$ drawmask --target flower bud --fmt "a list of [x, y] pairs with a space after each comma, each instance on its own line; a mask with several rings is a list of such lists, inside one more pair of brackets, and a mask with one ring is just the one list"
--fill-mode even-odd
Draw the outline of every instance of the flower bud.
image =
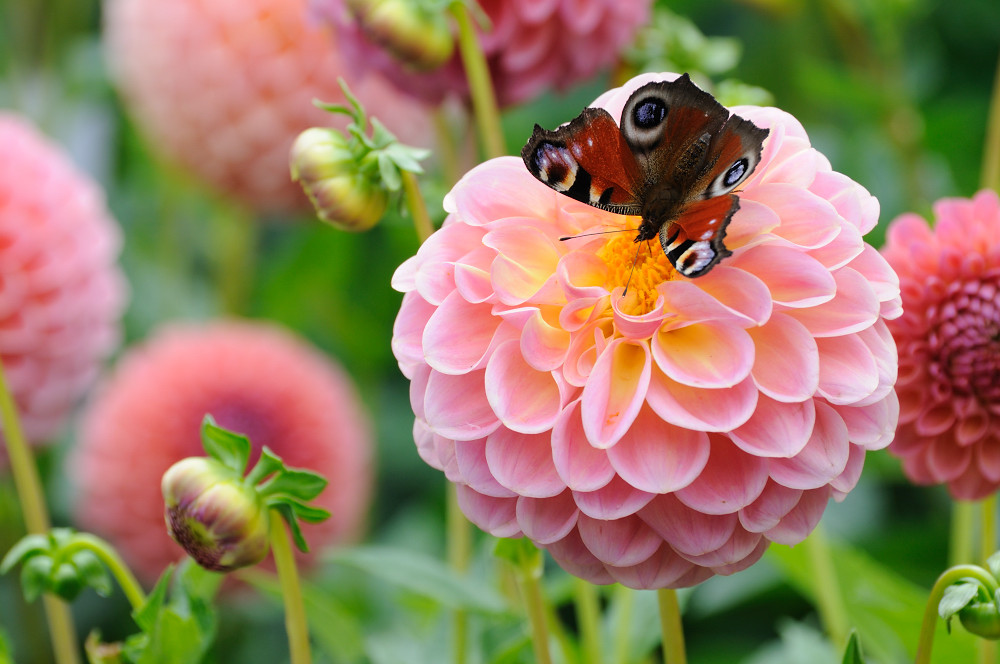
[[995, 603], [985, 603], [973, 602], [966, 606], [958, 612], [960, 622], [968, 632], [989, 640], [1000, 640], [1000, 614]]
[[290, 165], [292, 179], [299, 182], [312, 203], [319, 217], [339, 229], [350, 231], [364, 231], [375, 225], [383, 216], [388, 204], [388, 194], [374, 177], [364, 172], [358, 158], [351, 149], [346, 138], [336, 130], [314, 127], [301, 133], [291, 148]]
[[229, 571], [259, 563], [269, 551], [269, 525], [267, 511], [255, 488], [247, 485], [238, 474], [214, 459], [201, 457], [189, 457], [173, 465], [162, 477], [162, 490], [165, 502], [165, 515], [169, 534], [204, 568], [216, 571]]
[[429, 7], [424, 3], [412, 0], [347, 0], [348, 8], [366, 35], [389, 52], [402, 63], [412, 69], [422, 71], [437, 69], [451, 57], [454, 49], [454, 40], [445, 13]]

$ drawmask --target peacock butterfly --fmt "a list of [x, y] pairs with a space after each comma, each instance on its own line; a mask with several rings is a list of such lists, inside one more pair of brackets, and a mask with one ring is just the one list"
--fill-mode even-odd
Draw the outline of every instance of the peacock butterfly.
[[730, 113], [713, 96], [697, 87], [686, 74], [674, 80], [647, 83], [631, 94], [624, 107], [620, 127], [605, 109], [588, 107], [575, 119], [551, 131], [537, 125], [521, 153], [526, 168], [542, 183], [581, 202], [613, 213], [642, 216], [634, 242], [647, 241], [657, 236], [668, 259], [680, 275], [691, 278], [702, 276], [731, 252], [724, 246], [725, 231], [740, 202], [734, 191], [751, 174], [760, 161], [763, 141], [770, 131]]

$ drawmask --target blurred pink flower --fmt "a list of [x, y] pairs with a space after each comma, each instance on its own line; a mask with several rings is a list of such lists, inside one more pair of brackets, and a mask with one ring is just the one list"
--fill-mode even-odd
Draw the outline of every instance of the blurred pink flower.
[[181, 548], [169, 539], [164, 521], [160, 480], [167, 468], [184, 457], [205, 455], [200, 443], [200, 425], [205, 413], [212, 413], [219, 425], [248, 435], [253, 446], [251, 467], [266, 444], [290, 466], [309, 468], [324, 475], [331, 483], [314, 503], [331, 511], [333, 517], [320, 524], [303, 524], [303, 531], [312, 552], [336, 542], [350, 541], [360, 535], [370, 501], [372, 478], [372, 443], [370, 426], [347, 375], [331, 361], [285, 330], [257, 323], [219, 322], [204, 326], [176, 326], [162, 330], [142, 346], [130, 350], [87, 409], [70, 469], [79, 490], [76, 511], [79, 525], [110, 538], [146, 582], [155, 580], [167, 563], [184, 557]]
[[77, 169], [59, 148], [39, 133], [28, 121], [12, 113], [0, 112], [0, 145], [4, 146], [0, 167], [0, 357], [28, 439], [36, 444], [56, 437], [69, 412], [97, 376], [101, 363], [119, 345], [119, 319], [125, 304], [126, 285], [116, 262], [121, 245], [121, 232], [106, 207], [103, 193], [93, 180]]
[[[516, 157], [492, 160], [468, 173], [445, 199], [448, 220], [394, 275], [393, 287], [405, 293], [391, 342], [402, 371], [410, 380], [418, 453], [457, 485], [462, 509], [471, 521], [498, 537], [528, 536], [571, 573], [596, 583], [619, 582], [635, 588], [681, 587], [744, 569], [757, 560], [771, 542], [797, 544], [816, 526], [830, 497], [839, 500], [857, 483], [866, 451], [889, 445], [897, 421], [896, 350], [883, 319], [900, 315], [898, 280], [888, 265], [861, 237], [877, 223], [878, 202], [859, 185], [833, 169], [793, 117], [775, 108], [739, 107], [732, 111], [770, 130], [760, 163], [744, 187], [725, 240], [733, 255], [696, 281], [676, 276], [660, 249], [642, 253], [625, 298], [621, 295], [636, 255], [632, 232], [559, 242], [560, 236], [620, 226], [626, 219], [576, 202], [538, 183]], [[642, 75], [594, 102], [618, 117], [629, 94], [644, 83], [673, 75]]]
[[935, 220], [933, 231], [925, 220], [914, 214], [904, 214], [891, 223], [882, 253], [899, 275], [905, 313], [888, 326], [900, 350], [900, 372], [897, 390], [900, 403], [900, 424], [890, 451], [902, 458], [904, 472], [917, 484], [946, 483], [955, 499], [976, 500], [1000, 490], [1000, 243], [1000, 200], [995, 192], [984, 190], [971, 199], [942, 199], [934, 206]]
[[[491, 21], [492, 29], [479, 31], [499, 104], [508, 106], [523, 102], [553, 87], [563, 90], [614, 65], [619, 54], [649, 17], [652, 0], [480, 0], [479, 5]], [[366, 37], [350, 15], [343, 0], [310, 0], [314, 11], [335, 26], [346, 60], [377, 71], [385, 75], [403, 91], [438, 104], [450, 93], [467, 96], [468, 88], [458, 49], [443, 67], [431, 73], [413, 72]]]
[[311, 209], [299, 186], [289, 181], [288, 154], [296, 135], [310, 126], [346, 126], [346, 120], [313, 107], [314, 97], [330, 103], [346, 103], [336, 79], [343, 76], [371, 114], [379, 118], [406, 143], [430, 146], [432, 125], [426, 108], [398, 92], [378, 76], [354, 77], [354, 64], [340, 57], [329, 31], [309, 22], [306, 0], [171, 0], [104, 0], [104, 36], [110, 69], [128, 108], [155, 151], [182, 165], [215, 187], [266, 213]]

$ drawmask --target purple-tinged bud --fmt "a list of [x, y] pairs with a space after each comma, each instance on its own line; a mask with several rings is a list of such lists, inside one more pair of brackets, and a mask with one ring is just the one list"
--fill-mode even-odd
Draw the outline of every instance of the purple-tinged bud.
[[383, 216], [388, 205], [388, 194], [370, 170], [366, 172], [344, 135], [333, 129], [314, 127], [301, 133], [291, 147], [290, 166], [292, 179], [299, 182], [312, 203], [318, 216], [325, 221], [340, 229], [350, 231], [365, 231], [375, 225]]
[[203, 457], [188, 457], [174, 464], [162, 477], [162, 490], [165, 502], [165, 517], [170, 535], [204, 568], [223, 572], [257, 564], [267, 555], [269, 548], [269, 520], [263, 501], [253, 486], [247, 485], [239, 475], [218, 461]]
[[434, 7], [430, 3], [412, 0], [347, 0], [347, 7], [367, 36], [390, 53], [404, 65], [414, 70], [423, 71], [437, 69], [450, 59], [454, 50], [455, 39], [449, 25], [446, 12]]

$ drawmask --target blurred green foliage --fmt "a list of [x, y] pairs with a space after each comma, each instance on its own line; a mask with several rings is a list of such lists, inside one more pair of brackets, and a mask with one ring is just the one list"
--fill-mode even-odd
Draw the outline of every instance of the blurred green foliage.
[[[100, 48], [100, 4], [95, 0], [0, 0], [0, 107], [22, 111], [71, 152], [76, 162], [102, 183], [125, 238], [122, 262], [133, 292], [125, 323], [125, 344], [138, 342], [167, 320], [219, 317], [228, 307], [220, 285], [228, 247], [253, 246], [253, 261], [237, 265], [239, 310], [249, 317], [278, 321], [301, 334], [343, 364], [356, 381], [377, 427], [379, 477], [368, 542], [443, 559], [443, 477], [420, 461], [413, 446], [407, 382], [400, 375], [388, 344], [401, 296], [388, 286], [393, 270], [419, 246], [408, 218], [396, 211], [366, 235], [343, 234], [307, 217], [246, 223], [245, 213], [157, 161], [131, 124], [110, 84]], [[935, 198], [971, 194], [978, 189], [988, 102], [1000, 45], [1000, 4], [995, 0], [761, 0], [727, 1], [675, 0], [656, 4], [686, 22], [673, 25], [666, 13], [659, 21], [671, 41], [689, 50], [670, 54], [653, 34], [636, 60], [658, 66], [701, 67], [710, 79], [737, 81], [736, 95], [766, 91], [772, 103], [794, 114], [835, 167], [864, 185], [882, 201], [882, 223], [868, 239], [878, 247], [887, 221], [906, 210], [926, 214]], [[693, 663], [787, 661], [837, 661], [838, 652], [820, 653], [813, 610], [801, 586], [802, 563], [785, 549], [736, 577], [710, 580], [689, 595], [685, 624]], [[902, 480], [897, 463], [886, 454], [872, 454], [860, 486], [842, 504], [832, 504], [823, 520], [830, 536], [867, 553], [845, 557], [846, 572], [901, 593], [913, 604], [913, 584], [926, 589], [945, 565], [949, 503], [943, 490], [915, 489]], [[309, 591], [311, 607], [338, 638], [319, 636], [322, 662], [355, 662], [367, 651], [373, 661], [437, 661], [447, 590], [435, 593], [357, 572], [346, 555], [331, 560]], [[275, 603], [244, 603], [225, 607], [212, 661], [282, 661], [284, 644]], [[570, 119], [613, 82], [608, 74], [562, 95], [549, 94], [504, 114], [507, 151], [516, 155], [535, 122], [550, 127]], [[0, 622], [17, 652], [45, 652], [44, 629], [36, 607], [24, 606], [9, 578], [0, 579]], [[490, 661], [525, 661], [530, 652], [517, 616], [504, 609], [473, 616], [473, 637], [505, 656]], [[82, 634], [97, 626], [109, 642], [133, 631], [121, 596], [106, 601], [86, 597], [74, 606]], [[57, 523], [68, 523], [72, 495], [61, 469], [63, 454], [73, 443], [72, 431], [41, 459]], [[0, 488], [0, 554], [17, 539], [21, 527], [7, 480]], [[901, 641], [862, 632], [862, 648], [884, 662], [906, 661]], [[630, 610], [640, 634], [635, 643], [649, 643], [647, 621], [656, 604], [641, 593]], [[422, 180], [436, 223], [443, 218], [440, 203], [447, 186], [439, 172]], [[545, 577], [548, 591], [567, 602], [569, 578], [555, 569]], [[611, 590], [601, 594], [613, 622], [626, 601]], [[490, 546], [477, 536], [476, 571], [487, 565]], [[558, 610], [566, 630], [573, 628], [572, 611]], [[414, 643], [433, 643], [418, 654]]]

